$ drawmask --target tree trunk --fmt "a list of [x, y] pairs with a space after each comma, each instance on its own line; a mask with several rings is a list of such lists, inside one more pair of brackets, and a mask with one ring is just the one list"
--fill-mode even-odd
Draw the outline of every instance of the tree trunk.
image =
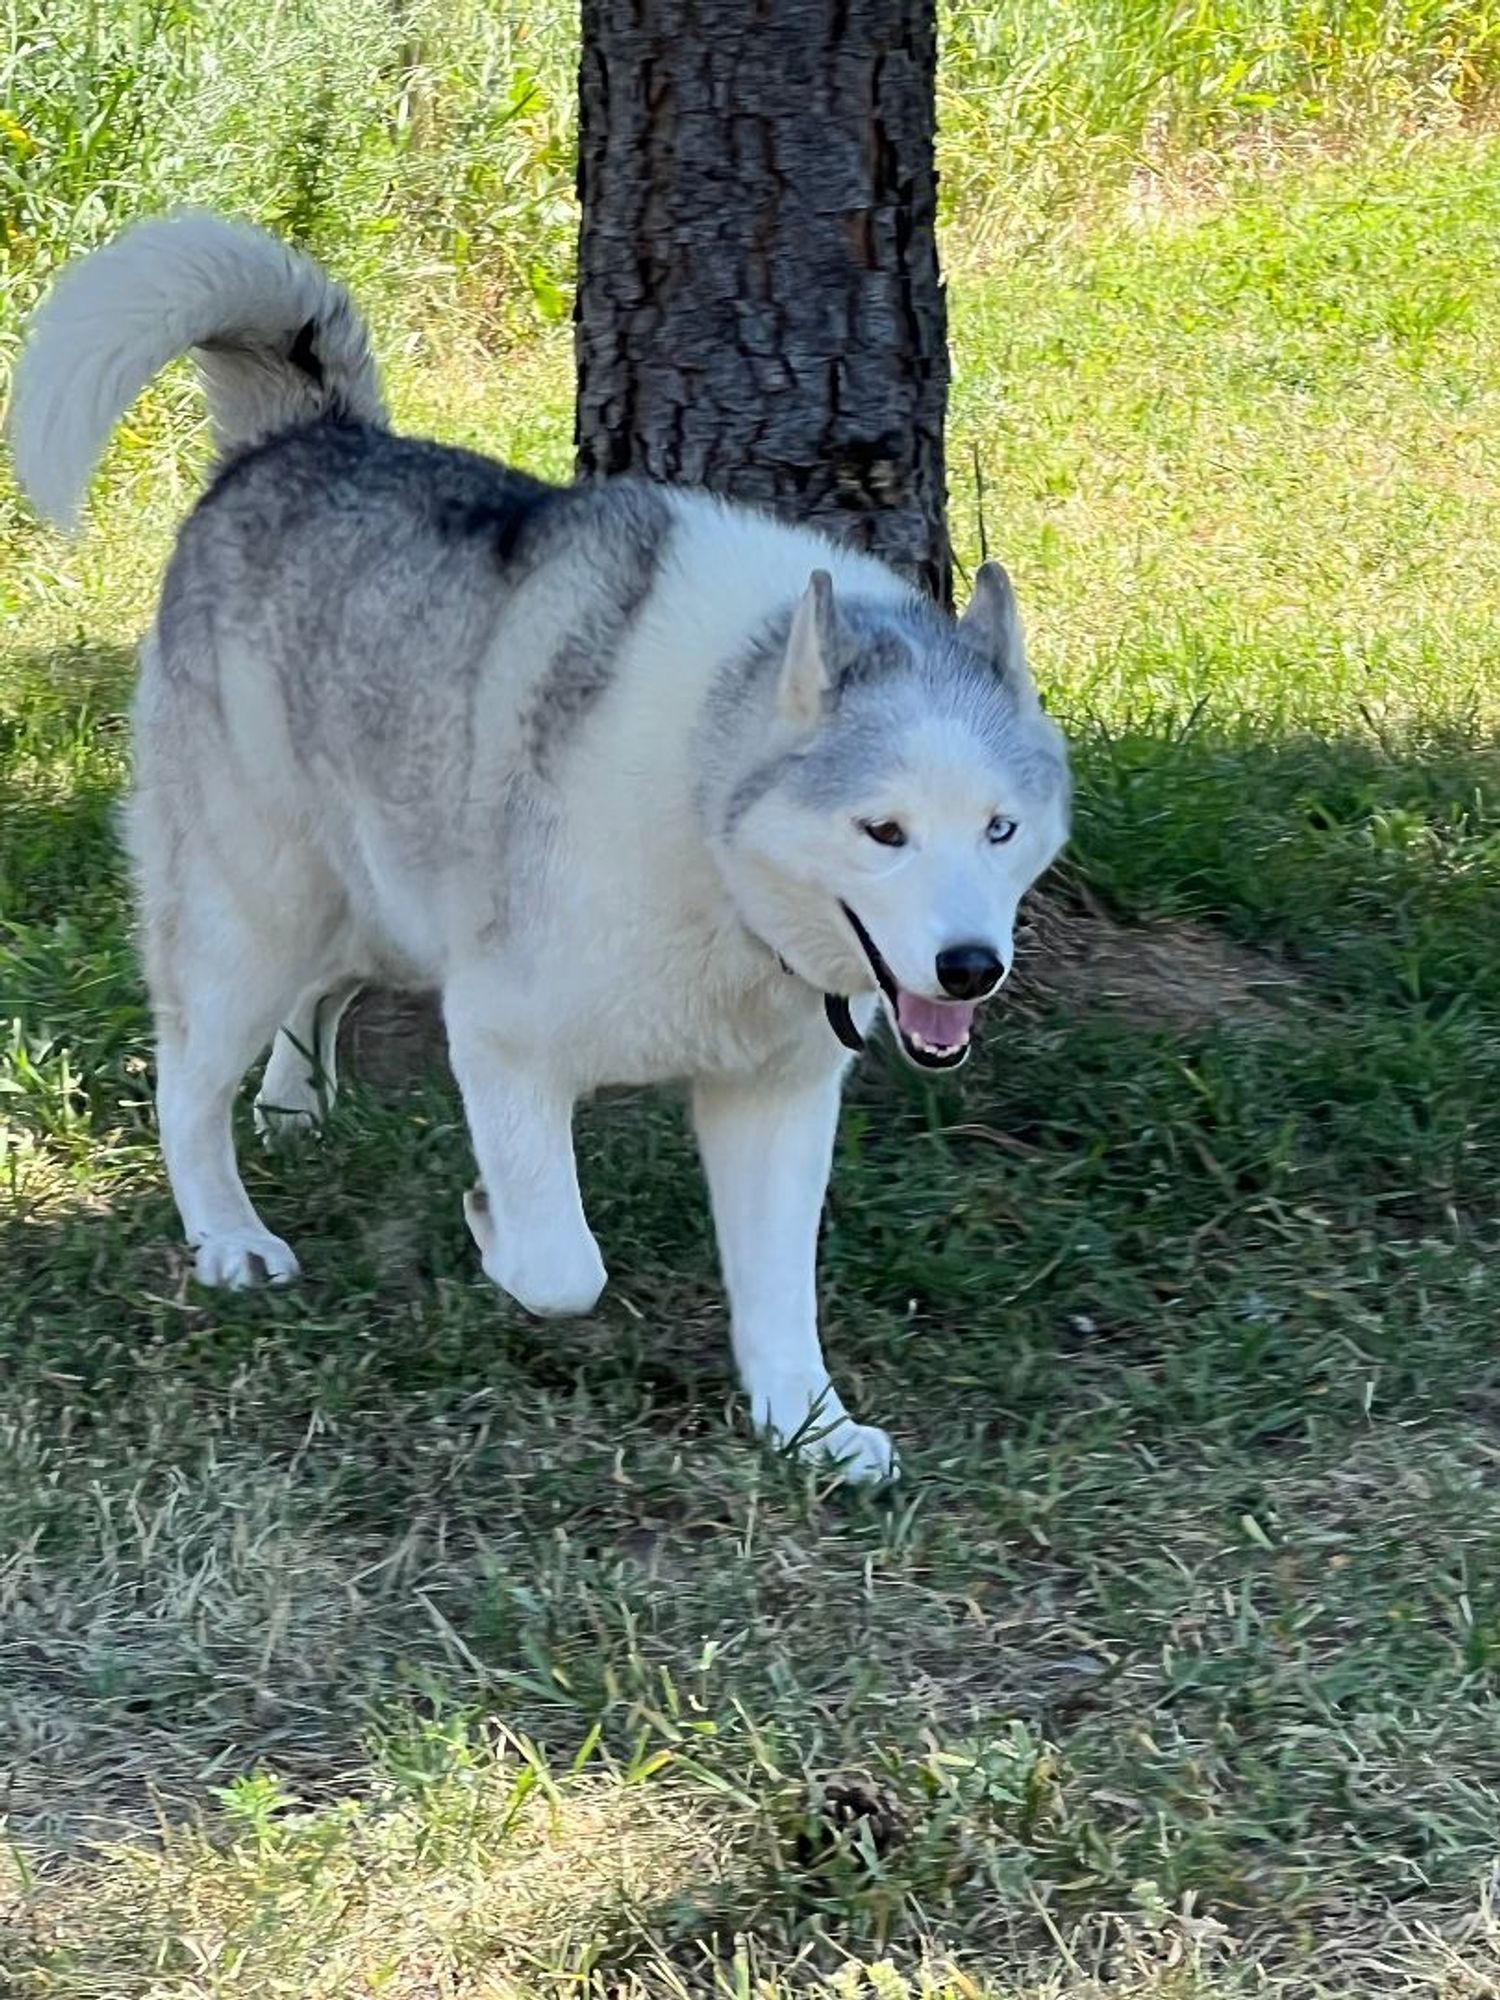
[[892, 562], [946, 604], [951, 596], [943, 437], [948, 377], [945, 304], [935, 249], [935, 10], [931, 0], [583, 0], [579, 190], [582, 211], [576, 320], [578, 473], [585, 477], [631, 472], [714, 490], [820, 526]]

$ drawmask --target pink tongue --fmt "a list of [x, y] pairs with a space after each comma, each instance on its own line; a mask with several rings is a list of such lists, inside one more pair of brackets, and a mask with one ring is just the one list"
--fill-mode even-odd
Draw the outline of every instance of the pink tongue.
[[920, 998], [904, 990], [898, 990], [896, 1011], [898, 1024], [904, 1035], [917, 1037], [931, 1047], [947, 1050], [959, 1046], [968, 1035], [976, 1010], [974, 1003], [932, 1001]]

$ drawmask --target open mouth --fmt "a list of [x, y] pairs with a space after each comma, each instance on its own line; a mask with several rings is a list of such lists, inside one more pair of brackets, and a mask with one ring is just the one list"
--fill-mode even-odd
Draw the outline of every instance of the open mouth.
[[965, 1061], [970, 1051], [970, 1035], [978, 1002], [940, 1001], [920, 997], [900, 987], [857, 915], [842, 901], [841, 907], [866, 956], [884, 998], [904, 1055], [917, 1067], [932, 1070], [955, 1069]]

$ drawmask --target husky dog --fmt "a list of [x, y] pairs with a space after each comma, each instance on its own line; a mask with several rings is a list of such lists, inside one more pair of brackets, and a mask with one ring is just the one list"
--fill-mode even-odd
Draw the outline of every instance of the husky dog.
[[963, 1061], [977, 1007], [1008, 974], [1017, 903], [1065, 842], [1070, 791], [1063, 740], [1038, 705], [1008, 578], [990, 563], [956, 623], [876, 559], [705, 494], [626, 480], [563, 489], [467, 452], [392, 434], [362, 320], [345, 290], [309, 259], [251, 228], [192, 212], [140, 224], [66, 272], [35, 319], [15, 383], [12, 436], [19, 477], [41, 511], [69, 524], [108, 434], [138, 392], [170, 359], [190, 351], [203, 378], [220, 454], [213, 482], [182, 528], [141, 660], [129, 829], [157, 1038], [157, 1101], [164, 1160], [200, 1281], [231, 1287], [293, 1279], [298, 1262], [252, 1207], [234, 1159], [230, 1112], [245, 1069], [271, 1044], [256, 1111], [263, 1132], [313, 1124], [326, 1097], [340, 1012], [366, 981], [438, 990], [480, 1177], [464, 1208], [488, 1277], [533, 1314], [586, 1314], [606, 1278], [581, 1202], [569, 1127], [578, 1098], [606, 1084], [687, 1078], [715, 1218], [738, 1369], [758, 1427], [865, 1480], [894, 1472], [891, 1439], [850, 1419], [828, 1378], [816, 1324], [815, 1250], [847, 1057], [882, 1007], [909, 1061], [939, 1071]]

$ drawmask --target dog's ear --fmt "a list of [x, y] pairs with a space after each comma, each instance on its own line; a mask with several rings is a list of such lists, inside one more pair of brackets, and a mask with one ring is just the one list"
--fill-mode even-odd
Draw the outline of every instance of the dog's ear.
[[778, 710], [784, 719], [802, 728], [812, 729], [822, 720], [834, 680], [837, 655], [837, 619], [830, 576], [825, 570], [815, 570], [794, 614], [778, 687]]
[[1016, 695], [1023, 712], [1039, 709], [1040, 702], [1027, 662], [1024, 634], [1012, 584], [1002, 565], [989, 560], [979, 567], [969, 603], [958, 623], [965, 640], [993, 662]]

